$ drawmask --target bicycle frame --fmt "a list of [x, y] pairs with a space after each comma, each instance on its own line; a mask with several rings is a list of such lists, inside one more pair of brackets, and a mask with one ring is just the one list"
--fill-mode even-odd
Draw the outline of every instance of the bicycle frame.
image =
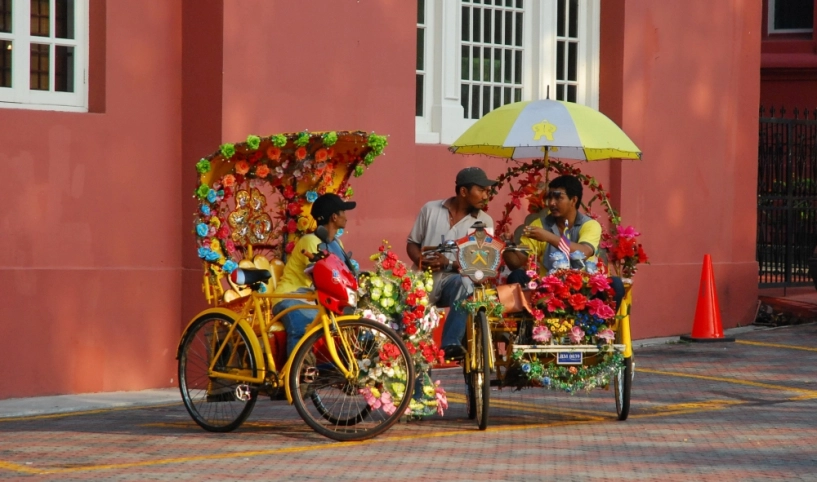
[[[268, 378], [273, 387], [285, 386], [287, 400], [292, 404], [292, 398], [287, 381], [293, 357], [305, 340], [319, 330], [323, 330], [329, 353], [333, 361], [346, 378], [351, 379], [358, 377], [359, 368], [355, 362], [347, 367], [343, 359], [354, 360], [352, 349], [345, 338], [340, 337], [341, 349], [345, 356], [340, 355], [333, 334], [339, 332], [337, 322], [352, 319], [358, 319], [360, 315], [346, 315], [337, 317], [320, 304], [309, 304], [310, 300], [317, 303], [318, 295], [316, 291], [306, 293], [264, 294], [253, 291], [246, 301], [240, 313], [220, 307], [210, 309], [198, 314], [185, 330], [185, 333], [195, 320], [208, 313], [218, 313], [226, 316], [234, 321], [218, 346], [214, 336], [211, 348], [213, 353], [208, 370], [208, 377], [226, 379], [253, 384], [263, 384]], [[272, 348], [267, 334], [269, 328], [284, 315], [299, 309], [317, 309], [318, 314], [307, 327], [305, 335], [301, 338], [284, 365], [279, 371], [275, 364]], [[217, 362], [238, 326], [240, 326], [249, 339], [252, 351], [257, 363], [257, 373], [255, 377], [243, 370], [238, 373], [227, 373], [214, 370]], [[271, 317], [272, 312], [270, 300], [282, 300], [284, 299], [301, 299], [304, 303], [290, 307]], [[255, 325], [262, 336], [256, 334]]]
[[[468, 317], [468, 321], [466, 325], [466, 350], [465, 361], [466, 373], [470, 373], [473, 370], [479, 368], [475, 366], [475, 358], [470, 355], [475, 352], [475, 345], [474, 330], [475, 316], [478, 311], [469, 312]], [[472, 300], [478, 302], [487, 300], [491, 291], [496, 291], [483, 285], [475, 285], [475, 289], [474, 293], [471, 297]], [[494, 369], [494, 350], [490, 350], [491, 356], [487, 361], [489, 370]], [[490, 343], [492, 344], [491, 330], [488, 333]], [[486, 312], [489, 323], [492, 321], [491, 316]]]

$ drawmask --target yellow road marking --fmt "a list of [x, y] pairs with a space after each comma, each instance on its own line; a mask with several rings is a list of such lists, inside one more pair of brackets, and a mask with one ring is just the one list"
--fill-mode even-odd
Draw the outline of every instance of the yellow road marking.
[[781, 348], [808, 351], [817, 352], [817, 348], [793, 345], [778, 344], [761, 342], [741, 340], [736, 340], [736, 343], [740, 344], [760, 346], [766, 347]]
[[647, 369], [642, 367], [638, 371], [642, 373], [682, 377], [723, 382], [756, 387], [761, 388], [802, 393], [817, 396], [817, 391], [813, 390], [790, 387], [759, 382], [755, 382], [733, 378], [709, 376], [691, 374], [687, 373], [663, 371]]

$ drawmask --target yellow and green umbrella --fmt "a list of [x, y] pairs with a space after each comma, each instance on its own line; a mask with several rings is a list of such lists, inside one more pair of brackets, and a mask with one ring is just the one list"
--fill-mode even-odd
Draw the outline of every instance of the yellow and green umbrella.
[[641, 159], [641, 151], [615, 123], [603, 114], [589, 107], [573, 103], [554, 100], [535, 100], [509, 104], [491, 111], [473, 125], [450, 146], [451, 151], [458, 154], [481, 154], [510, 159], [543, 158], [549, 157], [592, 161], [608, 159]]

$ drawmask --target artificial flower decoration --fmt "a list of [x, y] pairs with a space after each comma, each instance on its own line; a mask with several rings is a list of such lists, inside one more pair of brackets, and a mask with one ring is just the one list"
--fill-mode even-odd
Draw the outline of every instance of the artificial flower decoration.
[[[311, 205], [321, 193], [334, 192], [348, 199], [354, 194], [347, 182], [371, 164], [372, 159], [382, 154], [387, 142], [386, 137], [358, 131], [318, 132], [301, 132], [268, 136], [249, 135], [243, 143], [225, 143], [211, 155], [198, 161], [195, 166], [200, 181], [194, 194], [200, 205], [193, 219], [199, 257], [206, 263], [205, 292], [210, 302], [219, 303], [224, 292], [219, 288], [224, 275], [235, 269], [233, 265], [262, 251], [267, 259], [283, 259], [291, 252], [299, 237], [314, 230], [316, 226], [310, 214]], [[214, 240], [219, 249], [212, 249]]]
[[376, 264], [374, 271], [360, 277], [360, 289], [364, 293], [358, 305], [358, 311], [362, 316], [388, 324], [402, 335], [403, 340], [413, 359], [418, 380], [423, 387], [423, 399], [414, 399], [410, 405], [411, 415], [422, 416], [437, 413], [447, 407], [444, 390], [439, 387], [439, 382], [433, 383], [428, 373], [434, 363], [443, 361], [444, 353], [433, 341], [433, 331], [441, 321], [435, 307], [429, 305], [428, 294], [434, 288], [430, 272], [417, 272], [409, 270], [391, 249], [385, 240], [377, 252], [369, 258]]

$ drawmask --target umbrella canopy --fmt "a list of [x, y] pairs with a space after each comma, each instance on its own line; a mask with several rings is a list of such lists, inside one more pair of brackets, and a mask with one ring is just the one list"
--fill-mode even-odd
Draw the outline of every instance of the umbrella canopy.
[[548, 154], [552, 157], [568, 159], [593, 161], [613, 158], [628, 159], [641, 159], [641, 151], [616, 124], [603, 114], [589, 107], [573, 103], [554, 100], [536, 100], [519, 102], [503, 106], [490, 112], [474, 124], [451, 145], [450, 151], [460, 154], [483, 154], [496, 157], [517, 159], [530, 158], [543, 158]]

